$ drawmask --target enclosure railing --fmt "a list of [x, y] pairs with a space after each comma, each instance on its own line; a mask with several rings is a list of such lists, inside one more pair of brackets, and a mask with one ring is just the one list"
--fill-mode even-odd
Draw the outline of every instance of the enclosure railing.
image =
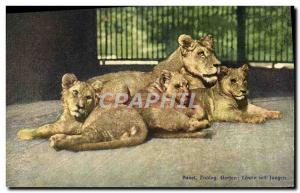
[[198, 38], [206, 34], [211, 34], [216, 38], [215, 50], [217, 55], [222, 61], [233, 62], [293, 62], [293, 53], [292, 20], [291, 15], [292, 7], [247, 7], [225, 6], [220, 7], [194, 6], [176, 6], [168, 7], [121, 7], [101, 8], [97, 9], [97, 18], [98, 56], [99, 60], [160, 60], [165, 58], [178, 46], [177, 39], [180, 34], [189, 34], [194, 38]]

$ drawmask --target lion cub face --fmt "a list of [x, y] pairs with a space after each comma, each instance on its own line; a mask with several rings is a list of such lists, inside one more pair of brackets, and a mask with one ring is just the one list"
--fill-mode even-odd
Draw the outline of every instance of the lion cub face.
[[216, 57], [214, 53], [213, 48], [214, 41], [212, 37], [208, 35], [209, 36], [204, 36], [199, 40], [193, 40], [190, 36], [186, 35], [181, 35], [178, 39], [179, 45], [180, 43], [180, 48], [185, 69], [192, 74], [201, 78], [205, 83], [213, 85], [217, 82], [217, 67], [214, 65], [219, 65], [220, 61]]
[[90, 113], [93, 110], [97, 103], [97, 98], [95, 92], [95, 85], [90, 85], [86, 82], [78, 81], [75, 75], [67, 73], [63, 76], [62, 81], [62, 88], [63, 90], [62, 95], [64, 106], [67, 107], [71, 115], [79, 119], [85, 119]]
[[239, 68], [229, 68], [222, 66], [221, 68], [221, 72], [220, 85], [223, 93], [236, 99], [236, 100], [240, 100], [244, 99], [247, 95], [248, 93], [247, 82], [248, 68], [248, 64], [247, 66], [246, 64]]
[[[186, 103], [188, 100], [189, 94], [190, 96], [188, 85], [188, 81], [185, 79], [183, 75], [177, 72], [172, 72], [165, 70], [161, 73], [160, 77], [160, 81], [161, 87], [162, 87], [164, 92], [168, 98], [172, 98], [173, 95], [176, 95], [175, 99], [178, 103], [181, 99], [182, 100]], [[181, 98], [184, 96], [186, 97], [183, 99]]]

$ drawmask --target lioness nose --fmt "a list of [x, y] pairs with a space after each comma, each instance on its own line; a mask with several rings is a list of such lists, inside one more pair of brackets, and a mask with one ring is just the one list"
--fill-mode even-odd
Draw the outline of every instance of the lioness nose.
[[213, 62], [214, 67], [215, 66], [219, 66], [221, 63], [214, 55]]

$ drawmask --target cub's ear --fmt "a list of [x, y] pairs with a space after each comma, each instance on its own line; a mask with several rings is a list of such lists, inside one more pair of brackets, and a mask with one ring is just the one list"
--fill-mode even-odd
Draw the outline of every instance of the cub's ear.
[[100, 92], [103, 87], [103, 82], [98, 80], [96, 80], [96, 81], [91, 84], [91, 85], [94, 89], [96, 92]]
[[211, 50], [213, 50], [214, 46], [214, 39], [212, 35], [204, 35], [206, 36], [202, 36], [200, 39], [200, 44]]
[[162, 85], [164, 85], [169, 82], [169, 81], [172, 77], [172, 73], [171, 72], [167, 70], [163, 70], [161, 74], [159, 79], [159, 83]]
[[229, 71], [229, 68], [225, 66], [220, 66], [220, 75], [223, 76], [227, 75]]
[[249, 70], [249, 65], [248, 64], [244, 64], [241, 68], [243, 71], [247, 73]]
[[76, 74], [71, 73], [67, 73], [63, 75], [62, 80], [62, 87], [63, 89], [67, 89], [73, 86], [76, 81], [78, 80], [76, 76], [74, 75]]

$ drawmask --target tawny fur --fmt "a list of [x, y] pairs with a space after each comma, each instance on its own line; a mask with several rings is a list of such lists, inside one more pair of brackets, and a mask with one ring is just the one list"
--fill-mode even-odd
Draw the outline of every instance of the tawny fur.
[[75, 151], [100, 149], [115, 148], [137, 145], [144, 142], [148, 131], [142, 118], [136, 110], [122, 106], [112, 109], [103, 109], [96, 107], [98, 102], [95, 90], [99, 90], [102, 85], [101, 83], [95, 82], [91, 85], [85, 82], [78, 81], [74, 74], [65, 74], [62, 79], [62, 94], [63, 112], [59, 119], [53, 123], [43, 125], [39, 127], [30, 129], [21, 129], [17, 134], [19, 139], [28, 140], [38, 138], [50, 138], [50, 146], [58, 150], [61, 149], [66, 149]]
[[[18, 133], [19, 139], [28, 140], [38, 138], [49, 138], [50, 146], [57, 150], [64, 149], [75, 151], [107, 149], [126, 147], [140, 144], [144, 142], [148, 133], [148, 129], [143, 117], [139, 114], [137, 110], [122, 105], [116, 108], [107, 109], [98, 107], [98, 99], [96, 94], [96, 90], [101, 90], [103, 83], [97, 80], [91, 84], [77, 80], [75, 74], [65, 74], [62, 79], [62, 94], [63, 112], [59, 119], [53, 123], [43, 125], [37, 128], [27, 129], [21, 129]], [[167, 83], [169, 79], [163, 84], [173, 93], [174, 85], [177, 80], [183, 80], [186, 87], [187, 82], [179, 73], [178, 76], [173, 76], [173, 80], [172, 84]], [[191, 125], [197, 129], [207, 127], [208, 121], [198, 121], [196, 119], [189, 123], [188, 128], [191, 129]], [[198, 138], [210, 137], [210, 132], [195, 132], [190, 137], [200, 137]], [[174, 137], [189, 137], [189, 135], [178, 133], [178, 135], [173, 134]], [[168, 114], [168, 111], [160, 113]], [[177, 116], [185, 116], [182, 113]], [[188, 90], [183, 91], [188, 93]]]
[[247, 85], [248, 65], [244, 65], [239, 68], [233, 68], [221, 67], [218, 83], [213, 87], [209, 89], [197, 89], [190, 91], [196, 93], [197, 97], [196, 98], [197, 103], [201, 103], [205, 110], [208, 115], [208, 119], [211, 121], [222, 121], [235, 122], [258, 123], [262, 123], [266, 121], [266, 119], [278, 119], [282, 116], [281, 112], [277, 111], [271, 111], [254, 105], [249, 103], [247, 97], [248, 90]]
[[132, 96], [158, 78], [163, 70], [176, 71], [183, 69], [182, 73], [188, 81], [190, 88], [194, 89], [199, 88], [205, 88], [213, 86], [216, 83], [217, 77], [216, 78], [217, 69], [214, 65], [220, 64], [220, 62], [216, 57], [214, 53], [213, 46], [214, 42], [212, 36], [204, 36], [199, 40], [194, 40], [189, 36], [184, 34], [179, 36], [178, 40], [179, 46], [168, 58], [162, 61], [156, 66], [152, 72], [132, 72], [128, 71], [124, 72], [111, 73], [100, 76], [94, 77], [88, 80], [88, 83], [92, 83], [96, 81], [102, 81], [104, 84], [101, 93], [105, 93], [109, 92], [114, 94], [127, 92]]
[[[205, 116], [204, 111], [199, 105], [199, 108], [188, 108], [189, 98], [189, 94], [188, 83], [182, 74], [176, 72], [172, 72], [164, 70], [156, 81], [138, 93], [143, 93], [143, 105], [145, 100], [149, 93], [153, 94], [157, 94], [161, 98], [157, 102], [153, 103], [147, 108], [137, 108], [146, 123], [148, 128], [155, 137], [170, 138], [189, 138], [193, 137], [204, 138], [210, 138], [212, 134], [211, 131], [200, 132], [203, 129], [209, 127], [209, 123]], [[162, 97], [164, 93], [169, 100], [175, 93], [175, 102], [171, 107], [171, 102], [165, 103], [162, 109]], [[176, 106], [180, 104], [182, 94], [186, 94], [188, 97], [184, 101], [183, 106], [182, 104], [180, 109]]]

